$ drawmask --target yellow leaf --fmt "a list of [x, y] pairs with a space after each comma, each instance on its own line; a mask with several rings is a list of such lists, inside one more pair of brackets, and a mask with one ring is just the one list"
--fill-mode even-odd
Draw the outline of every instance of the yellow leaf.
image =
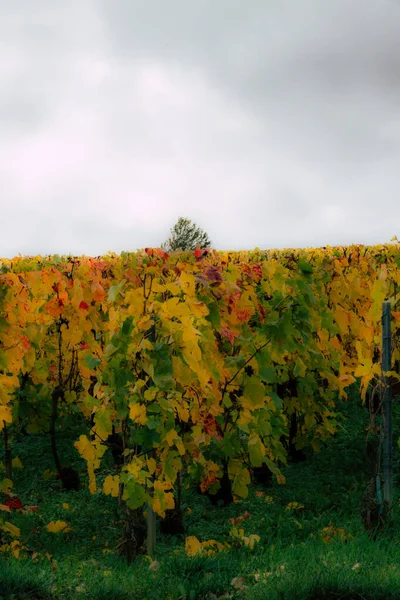
[[66, 522], [57, 520], [58, 521], [51, 521], [46, 527], [46, 528], [49, 532], [56, 533], [70, 531], [71, 529]]
[[150, 458], [145, 462], [147, 462], [147, 466], [150, 474], [152, 474], [155, 472], [156, 468], [156, 462], [154, 458]]
[[130, 409], [130, 415], [129, 415], [131, 420], [141, 425], [145, 425], [147, 421], [146, 411], [146, 407], [144, 405], [138, 404], [131, 404], [129, 405]]
[[181, 320], [190, 316], [190, 310], [188, 305], [184, 302], [180, 302], [179, 298], [175, 297], [169, 299], [163, 303], [162, 310], [169, 317], [173, 317], [177, 318]]
[[6, 531], [8, 531], [14, 537], [19, 537], [20, 533], [20, 529], [14, 525], [8, 522], [5, 522], [3, 526], [3, 530]]
[[12, 423], [12, 418], [11, 407], [6, 405], [0, 405], [0, 424], [3, 425], [3, 420], [7, 423]]
[[260, 541], [260, 536], [256, 534], [250, 534], [249, 536], [244, 538], [245, 544], [246, 547], [247, 545], [250, 549], [254, 549], [254, 545]]
[[127, 314], [131, 316], [138, 317], [143, 315], [144, 301], [143, 291], [142, 287], [127, 293], [125, 297], [125, 301], [129, 307], [127, 313]]
[[297, 502], [290, 502], [286, 507], [285, 511], [286, 510], [288, 511], [293, 510], [300, 510], [304, 508], [304, 505], [300, 504]]
[[209, 310], [205, 303], [196, 301], [188, 300], [187, 299], [187, 303], [191, 312], [196, 318], [200, 318], [205, 316], [209, 314]]
[[179, 280], [179, 284], [182, 290], [187, 294], [191, 296], [195, 296], [195, 279], [194, 275], [186, 273], [184, 270], [180, 275]]
[[187, 407], [179, 406], [176, 407], [176, 408], [177, 413], [180, 420], [187, 423], [189, 420], [189, 411]]
[[83, 458], [89, 462], [96, 460], [96, 454], [95, 447], [91, 443], [89, 439], [85, 435], [81, 435], [78, 442], [75, 442], [74, 445], [77, 449]]
[[165, 518], [166, 515], [165, 510], [166, 510], [164, 498], [164, 492], [162, 491], [158, 491], [156, 495], [152, 497], [150, 501], [150, 505], [153, 511], [162, 518]]
[[12, 480], [5, 478], [4, 479], [0, 481], [0, 491], [2, 492], [6, 492], [13, 487], [13, 484]]
[[381, 321], [382, 302], [386, 299], [387, 291], [387, 282], [380, 279], [376, 279], [372, 289], [371, 296], [373, 303], [369, 311], [369, 317], [372, 321], [377, 322]]
[[69, 504], [67, 503], [63, 503], [62, 506], [65, 510], [68, 510], [69, 508]]
[[154, 322], [149, 315], [146, 315], [139, 319], [136, 324], [136, 327], [138, 331], [147, 331], [153, 324], [154, 326]]
[[89, 486], [89, 490], [91, 494], [93, 494], [97, 491], [96, 478], [95, 476], [93, 462], [88, 462], [88, 466]]
[[16, 540], [15, 540], [10, 544], [12, 552], [12, 553], [15, 558], [19, 558], [21, 546], [20, 548], [20, 542]]
[[19, 457], [17, 457], [12, 460], [12, 467], [18, 469], [22, 469], [23, 467], [23, 465]]
[[237, 422], [237, 427], [243, 431], [248, 432], [249, 430], [247, 425], [253, 421], [253, 417], [251, 411], [247, 409], [245, 409], [240, 411], [240, 416]]
[[174, 440], [178, 437], [177, 432], [173, 429], [172, 429], [165, 435], [165, 439], [170, 447], [174, 444]]
[[172, 492], [166, 492], [164, 496], [165, 506], [167, 510], [171, 510], [175, 508], [175, 502], [174, 497]]
[[147, 389], [144, 393], [144, 399], [148, 401], [151, 401], [155, 399], [159, 390], [159, 388], [155, 386], [150, 387], [152, 388]]
[[202, 549], [202, 547], [200, 541], [194, 536], [190, 536], [186, 538], [185, 543], [185, 549], [186, 555], [190, 556], [191, 557], [195, 556], [200, 553], [201, 553]]
[[131, 461], [131, 462], [126, 465], [126, 469], [129, 473], [133, 475], [135, 479], [141, 483], [144, 483], [146, 478], [148, 474], [144, 469], [145, 467], [145, 463], [144, 459], [140, 458], [141, 457], [134, 456]]
[[135, 384], [133, 390], [134, 393], [139, 393], [142, 388], [146, 385], [146, 381], [142, 379], [138, 379]]
[[103, 486], [104, 493], [107, 495], [110, 495], [114, 497], [118, 497], [119, 491], [119, 476], [117, 475], [115, 476], [109, 475], [105, 478]]
[[10, 507], [6, 505], [2, 504], [0, 504], [0, 510], [8, 512], [10, 512]]
[[335, 317], [336, 321], [339, 326], [340, 333], [345, 334], [348, 332], [348, 328], [350, 323], [349, 312], [345, 310], [341, 307], [337, 305], [335, 312]]

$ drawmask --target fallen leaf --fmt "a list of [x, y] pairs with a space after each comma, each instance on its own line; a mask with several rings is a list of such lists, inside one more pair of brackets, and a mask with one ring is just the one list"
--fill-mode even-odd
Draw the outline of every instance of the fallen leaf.
[[35, 505], [33, 506], [25, 506], [24, 508], [25, 512], [29, 512], [31, 513], [36, 512], [40, 510], [40, 507]]
[[235, 589], [242, 591], [248, 588], [247, 587], [245, 584], [245, 579], [242, 577], [236, 577], [232, 579], [231, 584]]
[[49, 523], [46, 527], [46, 529], [50, 532], [54, 533], [58, 533], [62, 532], [64, 533], [71, 530], [71, 529], [66, 522], [57, 520], [58, 521], [53, 521]]
[[201, 552], [202, 548], [200, 541], [194, 536], [190, 536], [186, 538], [185, 543], [185, 551], [187, 555], [192, 557]]
[[156, 572], [160, 567], [160, 563], [157, 561], [152, 561], [150, 565], [149, 566], [149, 570]]
[[15, 537], [19, 537], [20, 533], [20, 529], [14, 525], [8, 522], [5, 522], [3, 526], [3, 530], [8, 532], [12, 534], [11, 535]]
[[14, 496], [9, 498], [5, 501], [5, 505], [10, 507], [10, 509], [15, 509], [15, 510], [23, 508], [23, 505], [21, 501], [18, 497]]

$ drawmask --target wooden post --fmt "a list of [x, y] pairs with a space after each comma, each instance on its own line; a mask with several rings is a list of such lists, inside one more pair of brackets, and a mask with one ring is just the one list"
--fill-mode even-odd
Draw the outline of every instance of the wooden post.
[[150, 556], [154, 552], [156, 545], [156, 515], [150, 505], [148, 505], [147, 510], [147, 552]]
[[391, 368], [391, 302], [383, 302], [382, 307], [382, 369], [384, 376], [384, 393], [383, 400], [384, 422], [384, 437], [383, 460], [384, 496], [384, 500], [388, 507], [391, 508], [393, 499], [393, 459], [392, 436], [392, 394], [390, 382], [390, 376], [385, 375]]
[[11, 481], [12, 481], [12, 455], [10, 445], [9, 447], [8, 433], [6, 421], [3, 421], [4, 448], [5, 450], [5, 477]]
[[[155, 549], [156, 545], [156, 515], [151, 506], [148, 503], [147, 508], [147, 552], [150, 556]], [[156, 330], [154, 324], [149, 331], [149, 338], [152, 343], [155, 343], [156, 339]], [[149, 387], [153, 385], [153, 381], [150, 379], [149, 383]], [[152, 457], [153, 453], [149, 453], [149, 457]]]

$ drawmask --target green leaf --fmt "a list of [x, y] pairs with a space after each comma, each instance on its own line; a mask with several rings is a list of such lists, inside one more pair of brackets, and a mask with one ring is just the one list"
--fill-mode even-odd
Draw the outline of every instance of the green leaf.
[[282, 410], [283, 406], [283, 402], [281, 398], [279, 397], [277, 393], [273, 392], [271, 392], [270, 395], [273, 402], [277, 410]]
[[119, 283], [115, 285], [110, 287], [108, 293], [108, 301], [110, 302], [114, 302], [121, 291], [123, 287], [126, 282], [126, 280], [122, 279]]
[[101, 360], [100, 359], [95, 357], [92, 355], [86, 355], [84, 358], [84, 364], [90, 369], [95, 369], [101, 362]]
[[206, 304], [209, 310], [209, 314], [204, 317], [212, 324], [214, 331], [218, 331], [220, 327], [220, 311], [218, 305], [214, 302], [210, 304]]
[[121, 332], [124, 337], [130, 337], [134, 327], [133, 322], [133, 317], [129, 316], [124, 322], [121, 329]]
[[[100, 408], [101, 409], [97, 410], [94, 416], [94, 422], [96, 426], [103, 434], [103, 435], [111, 433], [112, 427], [111, 412], [108, 410]], [[101, 432], [98, 434], [102, 436]]]
[[261, 368], [259, 367], [258, 375], [262, 381], [268, 384], [272, 384], [277, 382], [277, 376], [276, 369], [272, 367], [262, 366]]
[[233, 367], [237, 369], [243, 368], [247, 360], [242, 356], [230, 356], [226, 358], [225, 362], [225, 366], [229, 368]]
[[266, 393], [264, 384], [256, 376], [252, 376], [247, 382], [244, 388], [243, 396], [240, 400], [242, 406], [251, 410], [262, 408], [265, 404]]
[[304, 377], [307, 369], [305, 364], [298, 356], [297, 358], [294, 366], [293, 373], [296, 378], [299, 377]]
[[0, 316], [0, 333], [6, 332], [8, 327], [8, 323], [4, 317]]
[[279, 469], [276, 464], [267, 457], [264, 457], [264, 461], [270, 470], [270, 471], [276, 475], [280, 475], [281, 473]]
[[236, 495], [242, 498], [246, 498], [248, 495], [248, 486], [250, 483], [250, 474], [247, 468], [243, 467], [240, 471], [235, 474], [232, 483], [232, 492]]
[[143, 486], [136, 482], [132, 481], [128, 481], [124, 487], [124, 491], [122, 499], [125, 501], [129, 508], [133, 510], [138, 508], [142, 506], [149, 498], [144, 489]]
[[311, 264], [303, 259], [299, 259], [298, 265], [300, 269], [303, 273], [309, 274], [313, 272], [313, 268]]
[[173, 483], [176, 479], [178, 471], [182, 468], [182, 463], [179, 454], [174, 450], [170, 450], [167, 455], [163, 463], [163, 470], [167, 478]]
[[154, 384], [162, 390], [168, 390], [172, 388], [174, 380], [173, 377], [173, 371], [171, 355], [168, 347], [165, 343], [155, 345], [153, 355], [155, 360], [154, 369], [154, 376], [153, 378]]
[[258, 467], [262, 465], [264, 456], [263, 455], [261, 447], [261, 441], [258, 435], [253, 432], [250, 436], [248, 440], [248, 447], [251, 466]]

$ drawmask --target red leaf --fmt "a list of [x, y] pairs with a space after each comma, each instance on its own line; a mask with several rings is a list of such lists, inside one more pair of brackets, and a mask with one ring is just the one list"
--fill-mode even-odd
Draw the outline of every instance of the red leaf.
[[247, 310], [238, 310], [236, 314], [237, 318], [242, 322], [247, 322], [251, 316], [249, 311]]
[[37, 512], [40, 508], [39, 506], [26, 506], [25, 509], [25, 511], [33, 513], [33, 512]]
[[254, 264], [253, 266], [252, 264], [252, 269], [255, 276], [259, 279], [263, 278], [262, 277], [262, 269], [260, 265], [258, 264]]
[[220, 282], [222, 282], [222, 277], [218, 269], [219, 268], [215, 266], [211, 266], [205, 271], [205, 275], [209, 281]]
[[79, 305], [79, 308], [82, 309], [87, 309], [89, 308], [87, 303], [86, 302], [82, 300]]
[[194, 252], [194, 256], [197, 258], [195, 259], [199, 259], [205, 256], [209, 253], [209, 250], [204, 248], [205, 249], [202, 249], [198, 246], [197, 246], [195, 251]]
[[11, 497], [6, 500], [4, 504], [10, 508], [11, 509], [15, 509], [15, 510], [23, 508], [23, 505], [21, 501], [18, 497]]
[[225, 327], [224, 326], [221, 330], [221, 336], [224, 338], [228, 339], [233, 346], [235, 339], [234, 333], [229, 329], [230, 328]]

